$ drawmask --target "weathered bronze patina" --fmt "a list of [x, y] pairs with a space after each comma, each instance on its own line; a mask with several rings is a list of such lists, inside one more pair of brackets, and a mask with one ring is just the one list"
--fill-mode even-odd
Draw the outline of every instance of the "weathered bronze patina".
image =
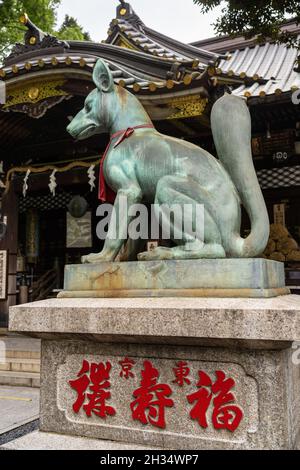
[[95, 265], [69, 265], [65, 266], [64, 290], [59, 294], [59, 298], [135, 298], [142, 297], [146, 298], [163, 297], [211, 297], [266, 298], [289, 294], [289, 289], [285, 287], [284, 264], [274, 261], [255, 258], [257, 259], [171, 260], [140, 262], [105, 262]]
[[[255, 257], [262, 253], [267, 243], [269, 235], [269, 223], [267, 211], [252, 161], [251, 140], [251, 123], [250, 114], [245, 103], [242, 99], [226, 94], [214, 104], [211, 116], [212, 132], [220, 161], [204, 150], [190, 143], [161, 134], [154, 129], [140, 128], [116, 147], [110, 145], [104, 164], [104, 174], [107, 185], [117, 193], [115, 207], [118, 211], [121, 196], [126, 196], [130, 205], [144, 201], [149, 203], [166, 204], [203, 204], [205, 213], [204, 240], [192, 237], [189, 233], [183, 233], [183, 239], [173, 248], [158, 247], [154, 251], [139, 254], [139, 260], [144, 261], [160, 259], [243, 258]], [[95, 66], [93, 77], [96, 87], [87, 98], [84, 109], [76, 116], [67, 129], [74, 138], [85, 139], [97, 133], [109, 132], [111, 136], [121, 130], [151, 124], [151, 120], [137, 98], [121, 87], [116, 87], [111, 73], [105, 62], [100, 59]], [[84, 257], [82, 262], [95, 263], [115, 260], [124, 242], [124, 239], [113, 239], [109, 235], [102, 252]], [[243, 204], [251, 220], [251, 233], [245, 240], [240, 236], [241, 214], [241, 203]], [[121, 222], [120, 233], [124, 233], [131, 220], [125, 213]]]

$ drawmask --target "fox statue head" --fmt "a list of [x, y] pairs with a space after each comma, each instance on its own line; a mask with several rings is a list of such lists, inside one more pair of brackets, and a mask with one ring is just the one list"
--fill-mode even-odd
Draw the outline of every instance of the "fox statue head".
[[84, 107], [76, 116], [69, 125], [66, 130], [71, 134], [71, 136], [79, 140], [82, 140], [90, 137], [96, 134], [100, 134], [108, 131], [109, 122], [108, 121], [108, 109], [110, 106], [111, 94], [115, 93], [115, 87], [112, 75], [107, 65], [102, 60], [98, 60], [94, 68], [93, 75], [93, 81], [97, 87], [86, 97]]
[[112, 74], [107, 64], [100, 58], [94, 67], [93, 76], [93, 81], [96, 87], [87, 97], [85, 101], [84, 107], [75, 117], [66, 129], [76, 140], [82, 140], [90, 137], [96, 134], [115, 132], [127, 127], [144, 123], [151, 122], [148, 115], [136, 97], [122, 87], [115, 85]]

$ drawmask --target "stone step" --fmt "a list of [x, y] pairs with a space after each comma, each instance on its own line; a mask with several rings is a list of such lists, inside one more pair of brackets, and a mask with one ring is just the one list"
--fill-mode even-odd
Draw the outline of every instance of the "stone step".
[[4, 349], [4, 353], [6, 358], [19, 359], [40, 359], [40, 341], [36, 339], [30, 338], [25, 337], [18, 335], [9, 334], [8, 336], [4, 336], [0, 337], [0, 341], [2, 344], [2, 351]]
[[40, 373], [28, 372], [3, 371], [0, 371], [0, 385], [21, 386], [25, 387], [40, 388]]
[[0, 336], [2, 358], [0, 358], [0, 385], [33, 387], [37, 389], [40, 385], [40, 341], [32, 338], [25, 337], [15, 334], [9, 334], [6, 336]]
[[39, 360], [41, 355], [39, 351], [27, 350], [21, 350], [7, 349], [5, 353], [7, 359], [17, 359], [26, 360], [24, 359], [33, 360]]
[[21, 372], [40, 373], [40, 359], [12, 358], [6, 358], [4, 362], [2, 364], [0, 360], [0, 371], [8, 371]]

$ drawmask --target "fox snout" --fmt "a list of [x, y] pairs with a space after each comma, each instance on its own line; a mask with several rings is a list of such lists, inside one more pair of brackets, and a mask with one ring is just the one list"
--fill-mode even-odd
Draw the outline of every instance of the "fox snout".
[[67, 130], [74, 139], [81, 140], [88, 138], [98, 132], [99, 124], [90, 117], [84, 109], [78, 113], [68, 126]]
[[85, 120], [83, 114], [85, 114], [81, 111], [76, 115], [67, 127], [67, 131], [74, 139], [78, 139], [80, 135], [84, 132], [85, 124], [84, 125]]
[[67, 131], [73, 138], [77, 138], [75, 126], [74, 127], [73, 120], [67, 127]]

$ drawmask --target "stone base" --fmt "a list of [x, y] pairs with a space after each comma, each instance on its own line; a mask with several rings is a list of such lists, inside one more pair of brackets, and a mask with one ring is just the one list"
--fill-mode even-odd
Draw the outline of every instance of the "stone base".
[[178, 297], [185, 298], [195, 297], [200, 298], [272, 298], [290, 294], [290, 289], [286, 287], [285, 288], [269, 289], [182, 289], [166, 290], [162, 289], [150, 290], [117, 290], [78, 291], [63, 291], [58, 294], [58, 298], [84, 298], [86, 299], [97, 298], [161, 298], [165, 297], [170, 298], [174, 298]]
[[42, 338], [41, 431], [102, 440], [166, 449], [297, 449], [300, 445], [300, 344], [293, 343], [300, 340], [300, 296], [286, 296], [271, 299], [55, 299], [11, 308], [9, 330]]
[[208, 259], [204, 260], [172, 260], [145, 262], [108, 263], [76, 265], [67, 265], [65, 269], [65, 280], [64, 291], [59, 294], [59, 298], [117, 298], [164, 297], [204, 297], [269, 298], [289, 294], [289, 289], [285, 287], [285, 279], [284, 264], [276, 261], [261, 259]]

